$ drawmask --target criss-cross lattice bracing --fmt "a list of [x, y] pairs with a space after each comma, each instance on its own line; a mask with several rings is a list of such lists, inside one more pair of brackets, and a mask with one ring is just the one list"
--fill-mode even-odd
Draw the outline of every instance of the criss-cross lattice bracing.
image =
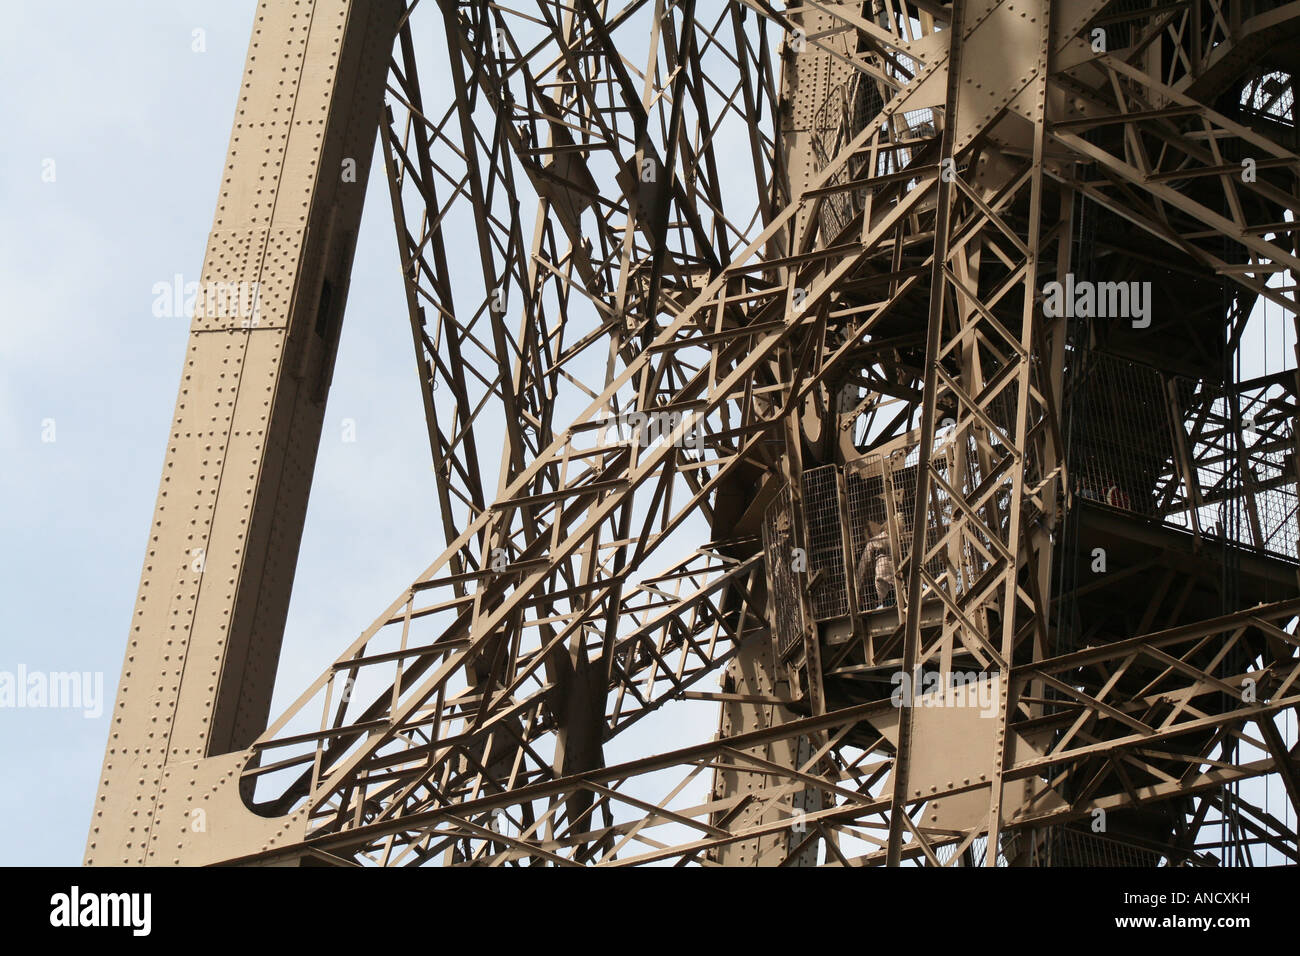
[[[1265, 0], [1168, 5], [1098, 0], [614, 2], [420, 2], [362, 13], [348, 0], [303, 0], [313, 31], [336, 11], [347, 29], [386, 31], [395, 39], [378, 130], [422, 392], [444, 548], [282, 716], [224, 747], [196, 737], [190, 788], [214, 779], [261, 820], [218, 841], [171, 837], [182, 810], [154, 784], [150, 822], [134, 835], [91, 833], [114, 853], [206, 861], [308, 860], [376, 864], [1190, 864], [1295, 857], [1297, 676], [1295, 369], [1247, 381], [1228, 375], [1259, 302], [1295, 318], [1297, 161], [1291, 75], [1278, 66], [1300, 33], [1297, 11]], [[1290, 800], [1290, 818], [1255, 806], [1255, 786]]]

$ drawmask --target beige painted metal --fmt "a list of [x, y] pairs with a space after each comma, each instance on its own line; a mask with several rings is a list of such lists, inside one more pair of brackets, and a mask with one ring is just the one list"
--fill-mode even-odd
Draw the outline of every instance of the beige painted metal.
[[[833, 11], [843, 13], [860, 4], [840, 1], [827, 4], [828, 10], [810, 8], [792, 10], [790, 19], [795, 28], [783, 41], [782, 93], [786, 107], [782, 118], [779, 144], [793, 194], [801, 193], [816, 176], [818, 164], [815, 140], [827, 118], [820, 113], [825, 105], [837, 102], [831, 93], [844, 87], [854, 71], [848, 61], [850, 32], [831, 36], [828, 50], [807, 40], [832, 30], [839, 22]], [[788, 818], [788, 830], [719, 846], [713, 857], [722, 866], [775, 866], [790, 857], [796, 865], [815, 866], [818, 861], [817, 842], [807, 821], [808, 811], [820, 808], [820, 795], [813, 789], [786, 786], [784, 796], [757, 802], [755, 808], [742, 813], [733, 825]], [[772, 641], [760, 635], [740, 643], [736, 660], [728, 665], [724, 686], [742, 697], [774, 697], [792, 699], [800, 695], [791, 685], [784, 665], [776, 660]], [[786, 706], [755, 706], [742, 700], [721, 704], [721, 737], [762, 729], [793, 719], [794, 715]], [[780, 781], [760, 771], [719, 770], [715, 776], [714, 795], [724, 805], [768, 789]], [[767, 744], [754, 754], [787, 770], [800, 769], [812, 749], [808, 738], [795, 738]], [[790, 488], [798, 491], [797, 468], [787, 445], [784, 474]], [[807, 207], [795, 218], [795, 232], [806, 229], [813, 210]], [[805, 600], [803, 612], [804, 621], [812, 620]], [[781, 243], [773, 243], [773, 254], [781, 255]]]
[[[1234, 421], [1184, 428], [1184, 395], [1170, 378], [1156, 393], [1179, 451], [1165, 501], [1241, 503], [1255, 543], [1235, 556], [1252, 599], [1217, 598], [1206, 556], [1230, 552], [1193, 511], [1189, 534], [1082, 500], [1066, 471], [1066, 381], [1081, 349], [1193, 367], [1208, 388], [1219, 371], [1204, 356], [1239, 334], [1247, 303], [1264, 298], [1295, 316], [1296, 246], [1279, 210], [1300, 210], [1295, 134], [1263, 118], [1232, 119], [1212, 104], [1263, 52], [1256, 27], [1294, 41], [1299, 8], [1247, 18], [1236, 0], [1122, 11], [1101, 0], [991, 0], [765, 3], [536, 4], [536, 10], [425, 0], [450, 63], [451, 89], [421, 89], [415, 35], [395, 6], [321, 2], [305, 35], [287, 4], [264, 4], [245, 82], [265, 91], [237, 134], [204, 279], [247, 276], [266, 285], [265, 320], [252, 329], [196, 324], [87, 859], [94, 862], [581, 864], [866, 865], [1052, 862], [1052, 833], [1112, 813], [1134, 853], [1152, 853], [1146, 821], [1174, 817], [1154, 850], [1170, 862], [1210, 862], [1197, 831], [1229, 801], [1246, 829], [1234, 840], [1300, 860], [1294, 832], [1232, 788], [1260, 776], [1300, 800], [1300, 770], [1274, 720], [1300, 707], [1295, 567], [1261, 548], [1260, 486], [1243, 461], [1240, 489], [1212, 477], [1225, 459], [1192, 440]], [[392, 34], [397, 33], [384, 152], [446, 542], [445, 551], [268, 727], [266, 709], [364, 181], [345, 187], [331, 173], [349, 149], [367, 154]], [[788, 498], [782, 541], [808, 544], [803, 474], [840, 465], [835, 486], [879, 480], [896, 600], [813, 620], [813, 594], [829, 577], [762, 543], [765, 514]], [[1169, 275], [1240, 299], [1165, 311], [1149, 339], [1066, 341], [1069, 323], [1043, 310], [1043, 281], [1091, 266], [1080, 249], [1099, 209], [1112, 214], [1110, 243], [1130, 228], [1177, 266], [1135, 244], [1110, 256], [1179, 291]], [[687, 702], [720, 706], [714, 739], [645, 755], [617, 749], [639, 722]], [[946, 674], [978, 671], [987, 708], [898, 708], [886, 695], [891, 676]], [[1258, 443], [1295, 445], [1294, 366], [1273, 387]], [[1097, 592], [1138, 606], [1121, 628], [1095, 608], [1082, 643], [1059, 643], [1071, 609]], [[1119, 568], [1106, 579], [1075, 581], [1053, 570], [1100, 542]], [[269, 48], [298, 66], [292, 120], [279, 112], [280, 77], [263, 73]], [[243, 163], [246, 135], [282, 157], [273, 174]], [[684, 549], [681, 530], [702, 517], [713, 539]], [[340, 293], [314, 339], [323, 278]], [[1258, 156], [1261, 177], [1239, 182], [1233, 162]], [[502, 445], [498, 481], [484, 480], [483, 455]], [[270, 794], [257, 818], [242, 803], [256, 783]], [[862, 448], [847, 430], [865, 419], [877, 430]], [[649, 434], [646, 415], [676, 416]], [[204, 548], [202, 576], [183, 562]], [[1159, 574], [1151, 596], [1132, 585]]]
[[164, 468], [86, 853], [86, 864], [188, 863], [265, 845], [290, 825], [255, 818], [238, 799], [244, 750], [265, 727], [370, 163], [381, 112], [381, 96], [401, 5], [395, 0], [264, 0], [257, 8], [216, 214], [201, 275], [201, 291], [233, 283], [256, 307], [196, 306]]

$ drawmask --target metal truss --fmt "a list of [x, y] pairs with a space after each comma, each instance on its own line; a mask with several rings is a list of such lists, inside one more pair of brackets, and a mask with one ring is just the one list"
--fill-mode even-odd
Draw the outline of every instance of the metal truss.
[[[1071, 863], [1123, 853], [1146, 864], [1202, 865], [1264, 845], [1296, 861], [1295, 826], [1253, 804], [1238, 782], [1272, 780], [1300, 811], [1298, 755], [1275, 720], [1300, 706], [1296, 592], [1208, 614], [1156, 603], [1126, 635], [1100, 626], [1063, 647], [1064, 592], [1056, 576], [1087, 469], [1073, 470], [1064, 412], [1079, 346], [1066, 319], [1045, 314], [1043, 286], [1078, 267], [1081, 204], [1120, 218], [1179, 269], [1238, 289], [1184, 336], [1183, 366], [1238, 341], [1257, 299], [1296, 312], [1297, 145], [1275, 117], [1249, 125], [1214, 109], [1270, 29], [1289, 36], [1300, 13], [1274, 4], [992, 0], [767, 3], [763, 0], [491, 3], [418, 0], [399, 25], [380, 130], [446, 549], [240, 757], [240, 791], [260, 816], [291, 821], [275, 838], [228, 854], [225, 862], [296, 860], [387, 865], [869, 864]], [[1294, 370], [1227, 405], [1165, 386], [1177, 448], [1151, 515], [1184, 528], [1208, 548], [1212, 507], [1262, 495], [1249, 460], [1233, 471], [1229, 438], [1248, 414], [1279, 461], [1267, 488], [1295, 482]], [[897, 598], [877, 608], [849, 586], [843, 627], [830, 638], [812, 597], [821, 578], [798, 564], [811, 469], [860, 460], [885, 484]], [[963, 670], [977, 673], [986, 714], [895, 705], [889, 682]], [[1178, 841], [1092, 834], [1089, 822], [1154, 809], [1174, 816]], [[1295, 514], [1277, 514], [1238, 539], [1246, 549], [1294, 560]], [[682, 707], [700, 743], [649, 749], [630, 729]], [[416, 62], [431, 24], [446, 62]], [[1167, 334], [1181, 316], [1158, 311], [1152, 335]], [[1171, 571], [1160, 592], [1201, 585]], [[1232, 840], [1212, 838], [1216, 820], [1232, 821]]]

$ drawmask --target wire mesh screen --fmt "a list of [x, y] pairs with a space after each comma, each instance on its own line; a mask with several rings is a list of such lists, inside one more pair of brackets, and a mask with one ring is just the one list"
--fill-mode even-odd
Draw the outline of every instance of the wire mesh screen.
[[[925, 570], [935, 583], [955, 598], [970, 590], [989, 567], [991, 555], [998, 553], [992, 538], [1005, 539], [1010, 488], [1004, 477], [984, 494], [979, 494], [1005, 453], [995, 435], [982, 429], [966, 428], [958, 437], [951, 429], [937, 435], [930, 460], [937, 479], [929, 483], [925, 536]], [[886, 479], [892, 491], [890, 499], [896, 510], [899, 533], [898, 554], [907, 561], [911, 552], [920, 445], [914, 444], [894, 457]], [[973, 513], [956, 512], [949, 487], [973, 504]], [[953, 536], [944, 550], [935, 550], [947, 530], [959, 523], [959, 533]]]
[[769, 583], [768, 608], [770, 623], [779, 655], [786, 655], [802, 638], [804, 625], [798, 578], [794, 569], [796, 544], [793, 516], [792, 494], [787, 486], [778, 494], [766, 511], [763, 528], [763, 539]]
[[[997, 860], [997, 866], [1008, 866], [1013, 861], [1037, 867], [1136, 867], [1149, 868], [1161, 865], [1164, 858], [1162, 854], [1109, 836], [1068, 827], [1052, 827], [1041, 831], [1017, 830], [1004, 834]], [[984, 866], [988, 838], [981, 837], [973, 841], [961, 864], [971, 866]], [[950, 843], [934, 850], [941, 865], [953, 865], [958, 843]]]
[[1157, 488], [1162, 476], [1169, 477], [1173, 451], [1172, 433], [1165, 413], [1166, 399], [1160, 376], [1155, 370], [1106, 356], [1095, 356], [1075, 393], [1077, 397], [1074, 412], [1079, 422], [1079, 439], [1073, 451], [1076, 495], [1118, 508], [1154, 515], [1157, 510]]
[[1228, 388], [1165, 373], [1103, 352], [1076, 358], [1085, 362], [1072, 385], [1071, 410], [1078, 426], [1069, 461], [1074, 494], [1116, 509], [1140, 514], [1175, 527], [1212, 538], [1227, 536], [1236, 543], [1291, 560], [1297, 559], [1297, 507], [1294, 420], [1297, 405], [1294, 379], [1290, 373], [1268, 376]]
[[1277, 123], [1292, 127], [1296, 126], [1295, 89], [1295, 75], [1279, 71], [1261, 73], [1250, 80], [1242, 91], [1240, 103], [1243, 112], [1260, 116]]
[[[814, 118], [815, 135], [812, 141], [816, 170], [824, 169], [846, 144], [856, 136], [881, 110], [883, 103], [875, 81], [855, 72], [850, 78], [833, 87]], [[819, 211], [820, 232], [825, 242], [832, 241], [862, 208], [865, 191], [861, 188], [830, 193], [825, 196]], [[867, 160], [856, 156], [834, 173], [827, 185], [839, 186], [861, 177]]]
[[[911, 554], [918, 479], [919, 444], [913, 444], [886, 456], [870, 456], [847, 464], [845, 481], [858, 602], [865, 609], [894, 605], [898, 599], [895, 571]], [[954, 508], [949, 491], [937, 482], [931, 482], [924, 539], [927, 573], [941, 586], [960, 594], [987, 568], [989, 528], [998, 528], [1000, 521], [996, 508], [1003, 499], [995, 493], [986, 503], [993, 517], [988, 529], [972, 522], [964, 522], [963, 544], [940, 551], [935, 548], [953, 522]], [[931, 461], [935, 472], [949, 485], [966, 494], [979, 486], [983, 475], [979, 442], [969, 432], [966, 441], [954, 441], [950, 435], [937, 437]]]
[[1240, 544], [1293, 560], [1297, 558], [1297, 500], [1293, 424], [1295, 412], [1294, 385], [1278, 375], [1273, 382], [1257, 380], [1230, 391], [1198, 389], [1184, 412], [1182, 426], [1191, 454], [1190, 480], [1182, 494], [1171, 495], [1171, 503], [1162, 505], [1160, 514], [1168, 523], [1214, 536], [1229, 535]]
[[[1012, 484], [1006, 464], [1017, 404], [1018, 388], [1014, 381], [983, 401], [983, 421], [965, 416], [959, 429], [949, 417], [935, 435], [930, 460], [934, 480], [929, 482], [924, 539], [925, 569], [933, 584], [955, 599], [975, 588], [1005, 548], [1009, 525]], [[921, 444], [914, 439], [911, 443], [846, 463], [845, 476], [853, 573], [860, 608], [869, 609], [891, 605], [898, 600], [895, 569], [904, 571], [912, 549]], [[954, 491], [965, 504], [959, 509], [953, 500]]]
[[[895, 552], [902, 563], [909, 560], [912, 548], [918, 480], [919, 444], [913, 444], [903, 451], [897, 452], [889, 459], [885, 474], [886, 482], [886, 504], [890, 512], [890, 523], [896, 530]], [[951, 502], [944, 491], [932, 483], [927, 511], [927, 526], [924, 541], [925, 552], [930, 552], [938, 542], [944, 528], [951, 520]], [[943, 555], [935, 555], [924, 567], [935, 579], [943, 574]], [[946, 471], [946, 462], [935, 461], [937, 470]]]
[[854, 563], [854, 577], [859, 607], [867, 610], [882, 606], [889, 594], [882, 595], [876, 583], [879, 560], [868, 552], [868, 543], [874, 540], [879, 544], [881, 533], [886, 534], [883, 542], [888, 548], [887, 515], [884, 492], [883, 465], [880, 456], [871, 456], [851, 463], [846, 467], [845, 488], [849, 518], [850, 550]]
[[[896, 570], [910, 556], [917, 499], [919, 445], [912, 444], [885, 457], [875, 454], [849, 463], [845, 475], [845, 494], [848, 499], [850, 542], [854, 564], [854, 583], [858, 590], [858, 605], [867, 610], [895, 605], [898, 600]], [[937, 581], [943, 581], [943, 586], [961, 589], [970, 578], [975, 552], [966, 545], [966, 559], [950, 567], [951, 550], [934, 550], [953, 520], [953, 500], [941, 485], [932, 482], [926, 516], [926, 571]], [[941, 437], [932, 456], [933, 469], [951, 483], [956, 480], [958, 488], [969, 490], [980, 475], [974, 458], [960, 454], [954, 443]], [[965, 470], [966, 478], [958, 477]]]
[[833, 464], [806, 471], [802, 478], [803, 503], [808, 544], [808, 578], [813, 582], [810, 588], [810, 602], [814, 619], [820, 621], [847, 616], [850, 611], [845, 571], [843, 529], [841, 521], [838, 470]]
[[1066, 827], [1053, 827], [1049, 832], [1042, 854], [1043, 858], [1036, 861], [1037, 865], [1064, 867], [1154, 867], [1159, 865], [1163, 858], [1160, 853], [1103, 835]]
[[[884, 139], [875, 151], [874, 169], [869, 168], [871, 152], [863, 149], [854, 154], [834, 172], [825, 185], [833, 190], [823, 196], [817, 212], [820, 237], [823, 243], [833, 243], [865, 205], [866, 186], [836, 190], [832, 187], [846, 186], [870, 176], [882, 176], [900, 171], [915, 159], [918, 152], [936, 138], [942, 126], [942, 108], [924, 107], [889, 116], [882, 126]], [[833, 85], [813, 118], [813, 135], [811, 141], [815, 172], [823, 171], [853, 139], [871, 124], [877, 122], [885, 103], [880, 80], [861, 72], [854, 72], [848, 79]], [[885, 61], [870, 57], [877, 68], [906, 84], [921, 68], [921, 63], [902, 53], [894, 53]]]
[[[974, 839], [964, 854], [960, 865], [972, 867], [984, 867], [988, 840], [987, 836], [981, 836]], [[949, 843], [935, 849], [935, 854], [941, 866], [951, 866], [958, 847], [958, 843]], [[995, 866], [1002, 867], [1008, 866], [1006, 849], [999, 851]], [[1004, 847], [1008, 846], [1015, 840], [1016, 834], [1008, 834], [1003, 841]]]
[[[1075, 494], [1110, 508], [1136, 513], [1206, 536], [1231, 534], [1235, 542], [1295, 561], [1297, 554], [1297, 508], [1294, 423], [1296, 386], [1290, 375], [1275, 375], [1226, 390], [1101, 353], [1091, 353], [1073, 383], [1070, 399], [1077, 426], [1071, 450], [1071, 476]], [[805, 542], [797, 541], [790, 489], [782, 490], [765, 515], [764, 534], [772, 592], [774, 634], [783, 655], [801, 639], [804, 630], [799, 571], [807, 570], [812, 618], [821, 622], [849, 614], [851, 586], [863, 611], [898, 603], [897, 573], [910, 561], [921, 446], [914, 443], [847, 463], [842, 490], [835, 465], [808, 470], [802, 480]], [[1013, 385], [985, 403], [989, 426], [967, 420], [960, 429], [941, 428], [932, 449], [924, 541], [925, 569], [933, 584], [955, 600], [978, 587], [1005, 546], [1012, 489], [1004, 461], [1010, 450], [999, 431], [1011, 429], [1017, 395]], [[806, 567], [796, 569], [795, 548], [803, 548]], [[841, 521], [840, 494], [844, 494], [849, 526]], [[966, 503], [955, 509], [953, 491]]]

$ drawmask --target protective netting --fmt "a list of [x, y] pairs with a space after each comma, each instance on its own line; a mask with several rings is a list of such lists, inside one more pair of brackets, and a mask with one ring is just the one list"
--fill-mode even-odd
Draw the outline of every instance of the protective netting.
[[1252, 380], [1229, 388], [1190, 379], [1104, 353], [1091, 353], [1078, 373], [1071, 397], [1071, 412], [1079, 423], [1069, 457], [1075, 495], [1118, 510], [1139, 514], [1206, 537], [1222, 538], [1226, 533], [1234, 543], [1294, 561], [1297, 557], [1297, 508], [1294, 422], [1296, 394], [1293, 374], [1285, 373]]
[[[884, 105], [878, 81], [861, 73], [855, 73], [847, 79], [833, 86], [815, 115], [812, 143], [816, 172], [825, 169], [848, 143], [879, 116]], [[941, 125], [942, 110], [926, 107], [903, 112], [888, 118], [884, 143], [877, 151], [875, 169], [868, 169], [869, 157], [864, 150], [842, 164], [827, 183], [828, 187], [842, 186], [866, 177], [888, 175], [904, 169], [915, 157], [917, 152], [937, 136]], [[865, 187], [830, 192], [825, 195], [819, 209], [820, 234], [824, 243], [833, 242], [864, 207]], [[909, 77], [920, 66], [909, 57], [899, 54], [896, 61]]]
[[[1211, 538], [1228, 534], [1234, 543], [1294, 561], [1297, 556], [1297, 504], [1294, 437], [1295, 383], [1291, 374], [1274, 375], [1229, 389], [1168, 374], [1115, 356], [1092, 352], [1074, 380], [1070, 402], [1078, 423], [1070, 451], [1070, 476], [1075, 496]], [[834, 464], [809, 470], [802, 478], [802, 538], [798, 537], [790, 490], [784, 489], [767, 511], [763, 532], [776, 607], [772, 618], [781, 654], [786, 653], [804, 633], [800, 588], [807, 587], [812, 618], [821, 622], [847, 616], [854, 605], [868, 611], [906, 603], [899, 587], [910, 567], [920, 462], [920, 444], [914, 441], [846, 463], [842, 479]], [[938, 589], [955, 601], [980, 590], [1008, 545], [1013, 472], [1008, 466], [1017, 394], [1014, 384], [984, 402], [981, 421], [945, 422], [934, 437], [924, 536], [924, 594]]]
[[814, 619], [820, 621], [846, 616], [849, 612], [849, 595], [846, 583], [844, 543], [841, 520], [838, 470], [833, 464], [805, 471], [801, 482], [808, 543], [808, 570], [811, 583], [809, 593]]
[[793, 514], [792, 496], [788, 487], [778, 494], [766, 512], [763, 528], [763, 539], [769, 582], [769, 617], [778, 651], [781, 655], [787, 654], [802, 637], [804, 626], [799, 580], [795, 569], [799, 566]]

